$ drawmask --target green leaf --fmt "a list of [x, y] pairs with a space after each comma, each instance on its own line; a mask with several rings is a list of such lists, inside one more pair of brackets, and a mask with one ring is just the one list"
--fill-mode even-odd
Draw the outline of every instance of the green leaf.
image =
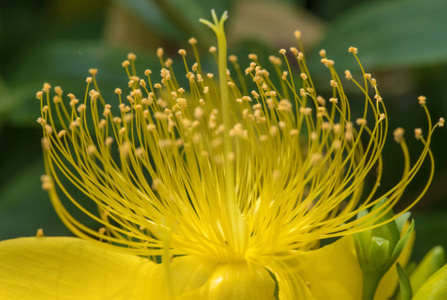
[[447, 40], [444, 35], [447, 27], [447, 19], [445, 15], [447, 8], [447, 1], [441, 0], [431, 0], [421, 1], [411, 0], [409, 1], [393, 1], [369, 2], [358, 6], [341, 16], [330, 26], [326, 37], [320, 45], [327, 50], [328, 57], [335, 60], [337, 65], [344, 67], [353, 65], [352, 58], [347, 52], [349, 46], [359, 47], [359, 56], [363, 64], [367, 69], [376, 68], [387, 69], [399, 67], [413, 67], [431, 63], [447, 62]]
[[[43, 160], [41, 155], [35, 158], [30, 160], [25, 167], [18, 169], [21, 171], [15, 172], [9, 167], [11, 176], [1, 181], [0, 190], [0, 240], [26, 236], [34, 236], [38, 228], [43, 228], [45, 236], [71, 236], [73, 235], [60, 220], [56, 213], [46, 192], [41, 189], [41, 184], [40, 177], [44, 171]], [[77, 212], [73, 212], [73, 216], [81, 222], [94, 229], [97, 225], [88, 217], [84, 214]], [[84, 196], [80, 192], [70, 187], [69, 192], [75, 197], [79, 199]]]
[[0, 187], [0, 229], [0, 240], [24, 236], [34, 236], [38, 228], [43, 228], [46, 235], [71, 235], [59, 219], [55, 212], [47, 195], [40, 187], [40, 176], [43, 172], [43, 159], [39, 157], [20, 173], [6, 181]]
[[396, 266], [399, 279], [399, 283], [401, 295], [401, 300], [411, 300], [412, 296], [412, 289], [409, 278], [407, 274], [403, 268], [401, 267], [399, 263], [398, 262]]
[[411, 212], [408, 211], [404, 213], [397, 218], [396, 218], [395, 222], [397, 226], [398, 231], [399, 233], [403, 231], [402, 230], [405, 224], [409, 219], [411, 215]]
[[402, 251], [409, 240], [414, 229], [415, 223], [413, 219], [410, 225], [410, 226], [403, 236], [400, 239], [396, 245], [391, 256], [390, 263], [390, 265], [396, 261]]
[[[87, 72], [91, 68], [98, 68], [97, 78], [103, 96], [108, 98], [108, 102], [118, 101], [114, 91], [116, 87], [127, 88], [127, 76], [120, 63], [125, 60], [130, 49], [112, 47], [101, 42], [81, 41], [56, 41], [30, 49], [19, 58], [13, 73], [9, 74], [10, 92], [7, 96], [0, 97], [0, 107], [5, 108], [0, 111], [0, 116], [3, 120], [15, 125], [34, 125], [36, 120], [40, 115], [40, 104], [35, 95], [37, 91], [41, 90], [44, 82], [49, 82], [53, 87], [59, 85], [67, 93], [74, 93], [79, 99], [83, 99], [86, 87], [85, 78], [91, 75]], [[142, 54], [137, 52], [137, 60], [136, 64], [137, 72], [143, 76], [144, 69], [160, 66], [157, 58]]]

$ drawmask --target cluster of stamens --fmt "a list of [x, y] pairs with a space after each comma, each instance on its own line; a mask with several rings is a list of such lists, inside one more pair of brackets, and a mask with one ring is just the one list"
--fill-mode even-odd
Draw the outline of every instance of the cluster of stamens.
[[[185, 49], [177, 51], [184, 62], [188, 88], [182, 88], [172, 68], [173, 60], [164, 58], [164, 51], [158, 48], [157, 55], [160, 60], [159, 83], [151, 70], [144, 71], [145, 78], [138, 77], [135, 71], [136, 54], [130, 54], [122, 64], [128, 76], [128, 93], [119, 87], [115, 91], [119, 102], [115, 104], [107, 103], [97, 88], [97, 69], [91, 69], [87, 81], [87, 94], [82, 102], [70, 93], [67, 106], [61, 87], [54, 87], [55, 96], [51, 100], [49, 83], [36, 95], [42, 104], [39, 122], [43, 128], [43, 145], [47, 175], [42, 176], [42, 185], [49, 193], [57, 212], [68, 227], [79, 236], [125, 246], [127, 251], [143, 255], [160, 255], [167, 246], [176, 254], [206, 255], [220, 261], [239, 260], [261, 261], [276, 253], [309, 249], [320, 239], [338, 236], [364, 230], [384, 212], [380, 210], [364, 219], [352, 221], [357, 213], [372, 206], [385, 197], [389, 199], [385, 210], [394, 206], [430, 151], [428, 147], [434, 127], [444, 125], [443, 118], [434, 126], [429, 122], [429, 131], [425, 140], [420, 129], [415, 130], [416, 138], [424, 143], [424, 150], [415, 164], [410, 166], [402, 128], [395, 129], [394, 137], [405, 153], [405, 169], [401, 180], [393, 190], [376, 196], [383, 169], [382, 152], [388, 130], [386, 109], [375, 79], [362, 71], [362, 82], [357, 82], [349, 70], [345, 71], [345, 78], [359, 88], [364, 98], [364, 113], [354, 119], [340, 78], [334, 68], [334, 61], [327, 58], [324, 50], [320, 51], [321, 63], [329, 69], [331, 95], [325, 98], [318, 93], [305, 62], [305, 54], [293, 46], [290, 50], [299, 68], [298, 72], [292, 69], [284, 49], [278, 51], [282, 58], [273, 56], [269, 58], [273, 68], [270, 72], [262, 65], [255, 54], [248, 55], [251, 62], [243, 73], [234, 54], [227, 57], [234, 70], [226, 70], [226, 84], [218, 87], [213, 73], [204, 73], [196, 47], [197, 39], [189, 40], [197, 61], [189, 68]], [[61, 192], [76, 207], [98, 223], [98, 229], [91, 229], [76, 220], [57, 195]], [[97, 212], [86, 209], [64, 187], [63, 177], [67, 177], [71, 185], [81, 190], [97, 207]], [[235, 238], [234, 221], [228, 215], [225, 199], [233, 199], [244, 224], [237, 233], [241, 237]], [[376, 183], [366, 196], [362, 192], [364, 181], [374, 167]], [[223, 88], [230, 90], [229, 107], [221, 108], [220, 92]], [[230, 171], [234, 177], [234, 189], [230, 198], [225, 179]], [[420, 96], [419, 102], [428, 114], [425, 97]], [[222, 108], [230, 111], [230, 119], [224, 121]], [[275, 86], [271, 73], [278, 77], [281, 86]], [[352, 46], [349, 51], [357, 59], [358, 50]], [[213, 47], [209, 51], [216, 57], [217, 48]]]

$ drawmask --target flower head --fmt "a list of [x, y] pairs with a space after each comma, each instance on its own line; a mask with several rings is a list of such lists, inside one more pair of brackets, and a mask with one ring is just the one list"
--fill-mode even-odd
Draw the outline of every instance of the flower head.
[[[424, 100], [421, 105], [428, 117], [428, 133], [416, 135], [424, 147], [415, 164], [411, 165], [402, 129], [396, 130], [394, 136], [403, 150], [405, 166], [401, 180], [390, 190], [382, 194], [376, 194], [383, 172], [382, 153], [388, 132], [387, 111], [375, 79], [364, 71], [359, 61], [363, 77], [358, 82], [349, 71], [344, 71], [347, 81], [339, 77], [331, 60], [321, 51], [321, 61], [330, 73], [331, 97], [322, 98], [306, 66], [306, 58], [301, 49], [291, 48], [291, 54], [301, 70], [297, 73], [293, 68], [286, 50], [279, 50], [280, 57], [271, 57], [272, 68], [261, 65], [255, 54], [249, 56], [252, 61], [243, 74], [235, 56], [227, 57], [223, 24], [227, 17], [226, 13], [219, 20], [213, 12], [213, 22], [204, 21], [217, 35], [218, 47], [209, 50], [217, 57], [218, 74], [206, 73], [197, 54], [195, 38], [190, 40], [196, 62], [190, 66], [188, 52], [182, 49], [178, 52], [183, 58], [189, 86], [180, 86], [172, 68], [172, 60], [166, 60], [161, 48], [157, 52], [162, 67], [158, 73], [147, 69], [143, 76], [135, 71], [136, 56], [132, 53], [122, 64], [128, 75], [128, 85], [115, 90], [119, 104], [112, 104], [104, 99], [97, 85], [97, 69], [91, 69], [85, 97], [81, 100], [71, 93], [64, 97], [61, 87], [54, 88], [56, 95], [52, 97], [49, 84], [36, 94], [42, 105], [42, 113], [38, 121], [43, 127], [43, 145], [46, 174], [42, 176], [43, 189], [47, 190], [57, 213], [70, 230], [79, 237], [137, 255], [149, 257], [162, 257], [168, 266], [172, 255], [193, 257], [201, 261], [211, 261], [222, 266], [221, 273], [255, 272], [249, 278], [271, 281], [268, 271], [273, 273], [277, 282], [289, 282], [292, 294], [306, 288], [303, 282], [290, 275], [289, 261], [302, 252], [314, 249], [321, 239], [350, 235], [379, 225], [375, 222], [393, 208], [427, 156], [433, 161], [429, 146], [434, 128], [442, 123], [432, 125]], [[352, 115], [344, 84], [355, 84], [363, 95], [364, 111], [359, 117]], [[85, 225], [72, 217], [71, 209], [80, 210], [98, 224], [96, 230]], [[362, 218], [354, 218], [359, 212], [372, 207], [385, 197], [387, 202]], [[368, 192], [363, 189], [365, 178], [375, 172], [376, 183]], [[67, 185], [74, 186], [86, 196], [82, 199], [76, 198], [65, 189]], [[352, 47], [348, 49], [357, 61], [357, 49]], [[235, 264], [247, 266], [234, 272]], [[227, 68], [227, 59], [232, 63], [231, 72]], [[276, 74], [280, 83], [275, 86]]]

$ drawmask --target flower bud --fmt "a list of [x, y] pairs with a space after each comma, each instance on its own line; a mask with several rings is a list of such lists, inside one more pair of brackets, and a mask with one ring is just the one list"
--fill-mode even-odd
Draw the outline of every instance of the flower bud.
[[[363, 275], [363, 289], [364, 299], [369, 299], [373, 297], [380, 281], [385, 274], [396, 261], [409, 239], [414, 228], [414, 222], [412, 222], [408, 230], [401, 237], [400, 234], [402, 228], [410, 214], [404, 214], [395, 221], [384, 223], [394, 217], [393, 212], [390, 210], [380, 218], [375, 221], [372, 225], [376, 224], [385, 223], [384, 225], [362, 232], [358, 233], [354, 235], [355, 245], [360, 267], [361, 267]], [[370, 214], [381, 214], [386, 207], [381, 207], [386, 204], [388, 199], [384, 199], [374, 206]], [[360, 213], [358, 218], [362, 218], [368, 214], [367, 210]]]

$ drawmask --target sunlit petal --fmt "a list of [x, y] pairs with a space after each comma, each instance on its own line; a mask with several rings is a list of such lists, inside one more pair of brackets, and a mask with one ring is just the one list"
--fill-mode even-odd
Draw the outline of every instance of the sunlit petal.
[[119, 253], [77, 238], [61, 237], [32, 237], [9, 240], [0, 242], [0, 299], [142, 299], [150, 297], [157, 300], [164, 292], [165, 286], [156, 283], [158, 277], [164, 276], [160, 266], [146, 259], [132, 255]]

